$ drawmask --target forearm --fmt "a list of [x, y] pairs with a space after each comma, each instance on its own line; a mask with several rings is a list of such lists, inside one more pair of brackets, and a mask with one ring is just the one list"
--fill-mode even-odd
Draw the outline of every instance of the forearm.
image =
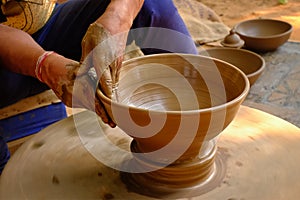
[[[105, 12], [96, 22], [102, 23], [101, 24], [105, 27], [106, 27], [111, 34], [115, 34], [118, 33], [122, 31], [128, 31], [132, 25], [133, 22], [135, 18], [139, 12], [144, 2], [144, 0], [112, 0], [110, 4], [108, 6]], [[112, 21], [116, 24], [108, 24]]]
[[30, 35], [22, 31], [4, 25], [0, 25], [0, 50], [1, 54], [0, 55], [0, 59], [1, 67], [5, 67], [11, 71], [18, 73], [35, 77], [35, 66], [39, 56], [43, 54], [44, 50], [34, 41]]
[[118, 12], [121, 18], [124, 19], [130, 20], [132, 22], [139, 12], [144, 2], [144, 0], [112, 0], [107, 9], [107, 11]]
[[[34, 41], [30, 35], [20, 30], [9, 27], [8, 26], [0, 25], [0, 53], [0, 60], [1, 66], [13, 72], [34, 77], [36, 77], [36, 65], [39, 58], [45, 51], [41, 46]], [[50, 54], [41, 64], [41, 66], [44, 77], [39, 77], [49, 86], [54, 83], [50, 83], [46, 76], [50, 76], [54, 79], [66, 76], [68, 71], [66, 67], [69, 63], [75, 62], [62, 56], [57, 54]]]

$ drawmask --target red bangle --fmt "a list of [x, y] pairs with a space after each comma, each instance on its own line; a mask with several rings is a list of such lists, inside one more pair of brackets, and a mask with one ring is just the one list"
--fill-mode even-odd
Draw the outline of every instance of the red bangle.
[[35, 73], [36, 77], [39, 81], [43, 82], [42, 79], [42, 67], [43, 63], [48, 56], [56, 52], [52, 51], [47, 51], [43, 53], [38, 59], [36, 64]]

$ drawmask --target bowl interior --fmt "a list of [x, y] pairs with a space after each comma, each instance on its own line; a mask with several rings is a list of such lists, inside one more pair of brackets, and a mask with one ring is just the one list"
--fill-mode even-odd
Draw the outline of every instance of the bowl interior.
[[218, 60], [214, 60], [206, 57], [190, 55], [166, 54], [159, 54], [161, 55], [147, 56], [142, 58], [132, 59], [124, 63], [120, 75], [120, 79], [115, 101], [120, 104], [141, 109], [163, 111], [172, 111], [177, 112], [212, 108], [213, 107], [224, 106], [228, 103], [243, 96], [248, 86], [247, 78], [241, 71], [225, 62]]
[[276, 37], [287, 33], [291, 31], [292, 27], [289, 23], [283, 21], [270, 19], [255, 19], [253, 20], [248, 20], [240, 23], [235, 27], [235, 31], [239, 34], [244, 36], [257, 38]]
[[[203, 141], [208, 141], [217, 136], [234, 118], [238, 110], [240, 105], [248, 93], [250, 86], [249, 82], [245, 74], [236, 67], [226, 62], [208, 57], [198, 55], [180, 54], [155, 54], [131, 59], [124, 62], [120, 72], [119, 83], [117, 90], [111, 100], [100, 92], [99, 97], [109, 115], [120, 128], [136, 140], [137, 140], [139, 148], [142, 148], [141, 152], [150, 152], [159, 149], [172, 141], [171, 146], [180, 147], [178, 151], [185, 147], [190, 146], [183, 158], [198, 155]], [[172, 147], [174, 154], [174, 158], [178, 155]], [[178, 139], [173, 140], [174, 137]]]

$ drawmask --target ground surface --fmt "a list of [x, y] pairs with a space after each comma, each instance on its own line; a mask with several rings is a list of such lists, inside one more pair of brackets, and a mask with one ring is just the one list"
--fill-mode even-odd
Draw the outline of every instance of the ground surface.
[[267, 18], [278, 19], [286, 21], [293, 25], [294, 29], [290, 39], [300, 41], [300, 0], [290, 0], [285, 4], [281, 4], [276, 0], [217, 0], [213, 1], [209, 0], [198, 0], [215, 11], [221, 18], [224, 23], [230, 27], [232, 27], [237, 23], [246, 19], [259, 18]]

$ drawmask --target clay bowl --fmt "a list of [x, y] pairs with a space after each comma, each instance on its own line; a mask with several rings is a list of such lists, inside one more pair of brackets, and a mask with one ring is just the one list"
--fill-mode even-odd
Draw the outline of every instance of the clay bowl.
[[[223, 61], [197, 55], [175, 54], [161, 54], [141, 57], [129, 60], [124, 62], [120, 74], [117, 98], [110, 99], [101, 92], [99, 96], [109, 114], [119, 127], [136, 140], [142, 152], [150, 152], [155, 151], [165, 146], [171, 141], [178, 146], [187, 142], [190, 150], [184, 153], [190, 156], [198, 155], [201, 142], [214, 138], [232, 121], [242, 102], [248, 93], [249, 87], [249, 82], [245, 74], [237, 68]], [[180, 131], [184, 132], [184, 138], [175, 142], [174, 138]]]
[[[120, 74], [118, 89], [112, 98], [109, 98], [99, 91], [96, 93], [103, 103], [108, 113], [121, 130], [133, 138], [130, 148], [134, 159], [128, 168], [135, 173], [125, 174], [123, 179], [126, 185], [134, 191], [152, 196], [156, 194], [176, 194], [202, 187], [208, 182], [221, 177], [218, 170], [221, 165], [215, 164], [216, 146], [217, 137], [230, 123], [234, 118], [249, 90], [249, 82], [245, 74], [236, 67], [226, 62], [208, 57], [198, 55], [176, 54], [159, 54], [135, 58], [124, 62]], [[140, 185], [147, 189], [141, 192]]]
[[263, 58], [259, 55], [258, 54], [248, 50], [243, 49], [229, 48], [224, 48], [214, 47], [216, 48], [212, 48], [204, 50], [199, 52], [200, 55], [208, 56], [222, 60], [227, 62], [237, 67], [243, 71], [246, 75], [249, 80], [250, 84], [251, 87], [260, 76], [264, 70], [265, 68], [265, 62]]
[[262, 52], [273, 51], [283, 44], [289, 39], [292, 32], [292, 25], [286, 22], [278, 20], [270, 19], [250, 19], [252, 20], [248, 20], [238, 23], [234, 28], [235, 32], [245, 41], [245, 48], [253, 51]]

